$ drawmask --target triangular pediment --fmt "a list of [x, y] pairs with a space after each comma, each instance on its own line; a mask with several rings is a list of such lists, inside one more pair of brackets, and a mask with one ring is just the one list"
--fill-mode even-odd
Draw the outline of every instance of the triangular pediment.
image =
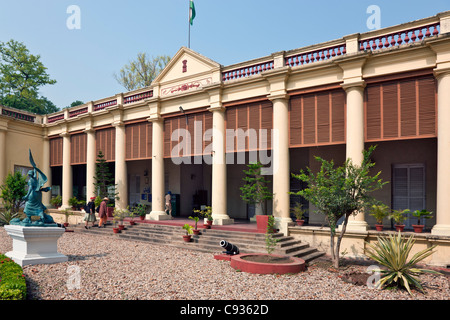
[[182, 47], [169, 62], [163, 71], [157, 76], [153, 82], [153, 85], [158, 85], [163, 86], [163, 85], [196, 78], [203, 76], [210, 75], [214, 73], [220, 72], [221, 65], [216, 62], [197, 53], [186, 47]]

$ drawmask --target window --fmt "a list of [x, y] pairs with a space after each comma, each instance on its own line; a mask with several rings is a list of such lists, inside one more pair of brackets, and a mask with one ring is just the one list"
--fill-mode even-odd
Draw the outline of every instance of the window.
[[[408, 209], [412, 212], [416, 210], [420, 210], [425, 209], [426, 204], [425, 193], [425, 164], [405, 164], [403, 165], [394, 165], [392, 179], [392, 196], [393, 202], [392, 206], [394, 210], [399, 210]], [[405, 228], [411, 228], [416, 222], [416, 218], [409, 214], [408, 218], [405, 222]]]

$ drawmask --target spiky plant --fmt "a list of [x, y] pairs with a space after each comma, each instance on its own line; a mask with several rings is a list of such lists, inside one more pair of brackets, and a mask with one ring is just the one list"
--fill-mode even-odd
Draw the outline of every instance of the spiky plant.
[[420, 269], [414, 266], [434, 253], [433, 250], [436, 246], [429, 247], [417, 253], [408, 261], [408, 257], [415, 242], [413, 235], [407, 239], [401, 236], [401, 232], [398, 232], [398, 235], [389, 235], [389, 237], [378, 237], [377, 243], [373, 244], [368, 244], [366, 251], [367, 256], [387, 268], [385, 269], [376, 270], [383, 275], [377, 283], [376, 286], [381, 288], [395, 284], [405, 287], [411, 296], [412, 294], [410, 286], [412, 285], [424, 292], [423, 288], [420, 281], [416, 276], [424, 272], [439, 274], [439, 272], [426, 269]]

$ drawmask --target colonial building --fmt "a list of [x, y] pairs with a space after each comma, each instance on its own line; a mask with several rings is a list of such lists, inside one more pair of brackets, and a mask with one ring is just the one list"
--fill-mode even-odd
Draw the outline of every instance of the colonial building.
[[[362, 150], [373, 144], [378, 145], [373, 157], [376, 172], [382, 170], [382, 179], [391, 182], [375, 195], [393, 209], [426, 209], [433, 212], [434, 218], [426, 222], [433, 236], [450, 237], [450, 12], [443, 12], [431, 17], [370, 32], [352, 34], [342, 38], [293, 50], [276, 52], [271, 55], [229, 66], [223, 66], [185, 47], [180, 49], [150, 87], [117, 95], [41, 117], [0, 106], [0, 181], [9, 172], [28, 166], [27, 149], [31, 148], [38, 164], [52, 180], [53, 192], [62, 194], [63, 206], [68, 206], [68, 199], [75, 195], [79, 198], [93, 197], [96, 156], [101, 149], [114, 174], [120, 198], [116, 205], [122, 207], [140, 202], [150, 204], [152, 209], [147, 219], [166, 219], [164, 197], [169, 189], [177, 200], [173, 215], [190, 216], [193, 208], [203, 205], [212, 205], [215, 224], [230, 224], [236, 219], [250, 219], [256, 212], [239, 197], [246, 164], [256, 159], [265, 164], [274, 196], [268, 208], [276, 218], [281, 231], [288, 233], [291, 221], [290, 208], [295, 199], [288, 194], [303, 187], [291, 178], [291, 173], [307, 168], [319, 168], [313, 156], [321, 156], [341, 164], [347, 157], [357, 163], [362, 161]], [[372, 217], [361, 212], [349, 221], [349, 232], [366, 232], [375, 222]], [[310, 210], [309, 225], [323, 224], [323, 216]], [[407, 227], [414, 222], [410, 216]]]

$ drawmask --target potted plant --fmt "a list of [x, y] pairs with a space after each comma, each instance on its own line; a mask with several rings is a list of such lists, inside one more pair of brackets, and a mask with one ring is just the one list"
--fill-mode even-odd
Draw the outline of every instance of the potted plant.
[[303, 226], [304, 224], [304, 219], [303, 219], [306, 212], [306, 210], [302, 208], [302, 204], [297, 202], [294, 208], [292, 208], [292, 212], [293, 212], [296, 218], [297, 225], [299, 226]]
[[133, 210], [129, 210], [129, 207], [127, 207], [127, 209], [130, 219], [129, 223], [131, 224], [129, 225], [134, 225], [136, 224], [134, 220], [135, 216], [135, 212]]
[[76, 197], [72, 197], [68, 200], [68, 204], [72, 207], [72, 210], [76, 210], [76, 209], [78, 205], [78, 201]]
[[69, 225], [69, 221], [68, 223], [69, 216], [73, 215], [73, 212], [68, 208], [67, 208], [63, 210], [62, 211], [65, 216], [65, 222], [63, 223], [64, 227], [68, 227]]
[[125, 227], [123, 223], [125, 217], [128, 216], [128, 210], [126, 209], [122, 209], [114, 208], [114, 213], [113, 218], [120, 222], [118, 226], [120, 230], [124, 230]]
[[421, 218], [425, 219], [429, 219], [432, 218], [432, 212], [431, 212], [424, 209], [422, 210], [416, 210], [411, 214], [419, 219], [417, 225], [412, 225], [414, 229], [414, 232], [419, 233], [423, 232], [424, 224], [421, 224]]
[[140, 220], [144, 220], [147, 213], [146, 210], [147, 210], [147, 206], [141, 203], [140, 203], [133, 208], [133, 212], [134, 214], [139, 216], [140, 218]]
[[50, 202], [52, 206], [53, 206], [58, 209], [61, 206], [62, 202], [62, 197], [60, 195], [56, 195], [58, 196], [52, 197]]
[[199, 220], [199, 218], [200, 217], [196, 216], [195, 217], [189, 216], [189, 219], [194, 220], [195, 224], [194, 229], [193, 231], [194, 235], [199, 235], [200, 231], [200, 230], [197, 229], [197, 224]]
[[212, 213], [212, 207], [210, 206], [205, 206], [205, 209], [201, 210], [195, 209], [193, 211], [203, 216], [206, 221], [205, 228], [210, 229], [213, 222]]
[[383, 221], [389, 214], [389, 207], [383, 204], [379, 204], [381, 205], [372, 205], [370, 215], [374, 217], [375, 218], [377, 223], [375, 225], [377, 231], [382, 231], [383, 229]]
[[184, 234], [183, 236], [183, 240], [186, 242], [190, 242], [192, 233], [193, 233], [192, 226], [188, 224], [186, 224], [182, 227], [186, 232], [185, 236]]
[[389, 218], [393, 219], [395, 221], [395, 225], [396, 231], [404, 232], [403, 231], [403, 230], [405, 226], [403, 223], [407, 218], [407, 214], [411, 212], [410, 211], [409, 209], [404, 209], [406, 210], [393, 210], [389, 216]]
[[240, 189], [242, 194], [240, 198], [249, 204], [258, 205], [262, 209], [263, 215], [260, 214], [256, 215], [257, 229], [260, 230], [265, 231], [267, 224], [268, 220], [267, 205], [267, 200], [271, 200], [273, 197], [273, 193], [269, 191], [268, 185], [269, 181], [264, 178], [264, 175], [262, 175], [262, 171], [263, 165], [259, 162], [254, 163], [247, 164], [248, 170], [244, 170], [245, 177], [243, 178], [244, 184]]
[[118, 220], [115, 216], [112, 221], [113, 223], [113, 233], [120, 233], [121, 231], [119, 227], [117, 226], [117, 222]]

